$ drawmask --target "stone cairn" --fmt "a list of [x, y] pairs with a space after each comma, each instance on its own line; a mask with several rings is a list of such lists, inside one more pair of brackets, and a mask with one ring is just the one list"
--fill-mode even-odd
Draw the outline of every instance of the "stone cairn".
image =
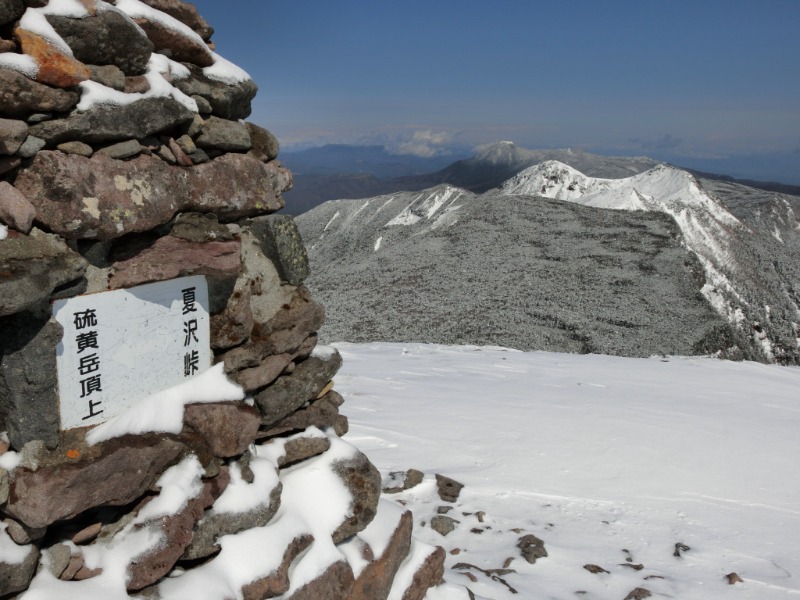
[[[444, 551], [411, 539], [412, 515], [380, 497], [380, 474], [364, 455], [340, 439], [349, 426], [331, 381], [342, 361], [335, 350], [315, 348], [324, 313], [303, 285], [309, 263], [292, 217], [271, 214], [283, 207], [281, 193], [292, 187], [291, 173], [277, 161], [278, 143], [269, 131], [246, 121], [257, 87], [248, 76], [213, 52], [212, 30], [192, 4], [171, 0], [0, 0], [0, 431], [5, 431], [0, 451], [0, 569], [0, 598], [143, 597], [342, 599], [421, 598], [442, 579]], [[209, 290], [210, 340], [214, 362], [246, 392], [246, 400], [186, 405], [181, 433], [126, 434], [93, 445], [86, 440], [90, 428], [61, 429], [56, 353], [64, 329], [53, 317], [52, 301], [188, 276], [205, 275]], [[302, 522], [301, 504], [310, 512], [341, 511], [327, 528]], [[338, 505], [330, 477], [345, 491], [348, 502]], [[183, 498], [169, 508], [171, 493]]]

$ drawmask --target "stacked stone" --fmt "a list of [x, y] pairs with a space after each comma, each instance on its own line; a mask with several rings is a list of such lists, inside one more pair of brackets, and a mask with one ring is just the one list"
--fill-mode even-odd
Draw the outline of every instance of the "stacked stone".
[[[170, 598], [169, 583], [189, 580], [170, 577], [221, 560], [221, 538], [272, 526], [282, 505], [284, 476], [337, 451], [330, 468], [353, 499], [328, 540], [359, 559], [337, 562], [309, 581], [291, 582], [290, 568], [317, 539], [302, 529], [266, 554], [281, 557], [232, 593], [252, 600], [290, 593], [290, 598], [386, 598], [390, 592], [406, 600], [421, 598], [441, 579], [444, 556], [440, 548], [415, 553], [416, 571], [399, 583], [393, 579], [410, 557], [411, 515], [379, 505], [380, 476], [367, 457], [355, 450], [341, 451], [348, 420], [338, 412], [343, 400], [331, 387], [342, 358], [332, 349], [318, 348], [316, 334], [325, 314], [302, 283], [309, 270], [305, 249], [291, 217], [272, 214], [284, 205], [280, 194], [291, 187], [291, 174], [277, 161], [278, 143], [270, 132], [244, 120], [257, 89], [248, 76], [215, 55], [210, 28], [192, 5], [178, 0], [80, 0], [80, 4], [29, 0], [0, 0], [0, 431], [6, 430], [0, 473], [0, 598], [22, 593], [43, 576], [71, 583], [106, 578], [96, 556], [145, 530], [158, 542], [129, 557], [124, 586], [131, 597]], [[63, 329], [52, 317], [52, 301], [186, 276], [203, 275], [208, 279], [213, 359], [253, 400], [187, 405], [180, 434], [127, 435], [92, 445], [86, 442], [87, 429], [60, 430], [56, 351]], [[170, 484], [169, 473], [191, 473], [196, 464], [197, 487], [173, 512], [153, 514]], [[265, 491], [259, 501], [244, 510], [227, 510], [215, 503], [229, 489], [260, 485]], [[358, 535], [371, 526], [392, 533], [379, 553]]]

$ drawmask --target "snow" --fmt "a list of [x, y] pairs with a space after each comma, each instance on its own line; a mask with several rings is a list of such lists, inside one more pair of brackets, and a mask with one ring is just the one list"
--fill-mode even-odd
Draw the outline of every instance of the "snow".
[[30, 545], [25, 546], [17, 545], [6, 532], [7, 527], [6, 523], [0, 522], [0, 564], [14, 565], [18, 564], [22, 564], [30, 553], [31, 549]]
[[31, 56], [10, 52], [0, 53], [0, 67], [6, 68], [17, 71], [33, 79], [37, 76], [39, 68], [38, 64]]
[[236, 463], [230, 464], [230, 471], [231, 481], [223, 493], [215, 502], [211, 514], [238, 514], [247, 512], [269, 504], [270, 493], [279, 483], [275, 462], [266, 458], [262, 458], [257, 455], [250, 462], [249, 466], [253, 474], [253, 482], [249, 483], [243, 479], [240, 466]]
[[[454, 586], [428, 593], [429, 600], [463, 597], [455, 584], [468, 585], [475, 594], [496, 600], [515, 598], [567, 598], [582, 590], [591, 598], [618, 600], [636, 587], [646, 587], [656, 597], [713, 600], [735, 596], [741, 600], [770, 600], [800, 595], [800, 481], [793, 476], [800, 447], [796, 432], [800, 424], [800, 368], [681, 357], [642, 359], [413, 344], [341, 344], [336, 344], [345, 361], [335, 385], [344, 398], [351, 429], [346, 439], [364, 451], [383, 474], [414, 467], [426, 473], [426, 481], [413, 489], [385, 497], [402, 501], [414, 512], [415, 536], [425, 543], [443, 545], [448, 552], [445, 578]], [[442, 504], [435, 493], [434, 473], [444, 474], [466, 484], [450, 515], [461, 523], [445, 538], [424, 525]], [[515, 571], [502, 577], [520, 593], [514, 596], [506, 586], [474, 570], [475, 584], [452, 565], [463, 561], [485, 569], [500, 568], [508, 556]], [[516, 540], [529, 532], [543, 539], [550, 556], [530, 565], [519, 556]], [[591, 562], [611, 572], [594, 576], [581, 567]], [[745, 581], [730, 587], [723, 575], [737, 572]], [[672, 555], [678, 541], [692, 547], [679, 559]], [[628, 556], [645, 567], [640, 572], [624, 566]], [[483, 524], [474, 514], [485, 510]]]
[[[41, 9], [27, 9], [19, 21], [19, 27], [23, 30], [33, 33], [43, 38], [65, 56], [74, 57], [72, 50], [50, 24]], [[50, 14], [59, 14], [54, 12], [50, 12]]]
[[151, 7], [139, 0], [115, 0], [115, 7], [132, 19], [146, 19], [159, 24], [164, 27], [189, 39], [196, 43], [205, 47], [205, 43], [197, 33], [185, 24], [164, 12]]
[[325, 361], [330, 359], [338, 353], [335, 347], [324, 345], [318, 345], [312, 350], [311, 357], [318, 358]]
[[8, 230], [6, 226], [2, 224], [0, 224], [0, 240], [4, 240], [7, 238], [8, 234]]
[[203, 68], [203, 73], [207, 78], [231, 85], [251, 80], [251, 78], [248, 73], [233, 63], [225, 59], [214, 52], [211, 53], [214, 62], [211, 66]]
[[374, 246], [374, 251], [377, 252], [380, 248], [382, 243], [383, 237], [384, 236], [379, 236], [376, 240]]
[[149, 502], [139, 513], [134, 521], [135, 524], [140, 524], [166, 516], [176, 514], [185, 508], [190, 500], [196, 498], [202, 490], [201, 478], [205, 472], [197, 456], [190, 455], [177, 464], [166, 470], [155, 484], [160, 491], [158, 496]]
[[430, 556], [435, 550], [435, 546], [422, 542], [417, 539], [412, 539], [411, 547], [408, 556], [403, 560], [393, 581], [387, 600], [402, 600], [405, 592], [412, 585], [414, 576]]
[[87, 434], [87, 442], [91, 445], [127, 434], [140, 434], [152, 432], [161, 432], [178, 434], [182, 430], [184, 405], [194, 403], [205, 403], [240, 400], [244, 399], [244, 392], [240, 386], [229, 381], [224, 372], [222, 363], [219, 363], [199, 375], [179, 384], [146, 397], [120, 415], [96, 427]]
[[463, 196], [464, 190], [450, 186], [436, 188], [432, 194], [430, 190], [425, 191], [420, 194], [396, 216], [386, 223], [386, 227], [395, 226], [402, 226], [413, 225], [424, 219], [429, 220], [443, 208], [451, 205]]

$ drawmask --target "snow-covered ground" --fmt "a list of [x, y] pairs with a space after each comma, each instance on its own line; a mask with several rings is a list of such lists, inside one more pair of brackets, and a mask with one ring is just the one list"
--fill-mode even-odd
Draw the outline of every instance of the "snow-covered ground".
[[[515, 351], [505, 349], [380, 343], [337, 345], [345, 362], [335, 386], [345, 397], [351, 429], [345, 440], [360, 447], [384, 474], [416, 467], [427, 475], [422, 485], [389, 497], [404, 502], [415, 514], [415, 536], [448, 550], [446, 581], [467, 585], [477, 595], [498, 600], [510, 598], [550, 599], [585, 598], [622, 600], [635, 588], [647, 588], [654, 598], [764, 600], [800, 597], [800, 369], [699, 358], [661, 358], [641, 359]], [[446, 475], [466, 484], [450, 516], [461, 522], [446, 538], [427, 526], [439, 505], [446, 505], [436, 496], [434, 473]], [[543, 540], [549, 556], [529, 565], [520, 555], [516, 541], [530, 532]], [[429, 592], [429, 600], [466, 597], [452, 589]], [[473, 567], [451, 568], [461, 562], [485, 570], [507, 568], [516, 572], [494, 572], [496, 579]], [[744, 581], [730, 586], [725, 576], [735, 571]], [[583, 568], [591, 563], [609, 572], [594, 574]], [[678, 542], [691, 548], [673, 556]]]

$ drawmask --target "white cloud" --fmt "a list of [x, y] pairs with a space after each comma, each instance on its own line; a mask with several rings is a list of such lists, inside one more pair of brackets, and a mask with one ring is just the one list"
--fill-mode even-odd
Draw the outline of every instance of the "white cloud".
[[407, 154], [426, 158], [450, 153], [447, 145], [453, 142], [454, 135], [450, 132], [428, 130], [415, 130], [410, 140], [401, 142], [389, 148], [390, 151], [396, 154]]

